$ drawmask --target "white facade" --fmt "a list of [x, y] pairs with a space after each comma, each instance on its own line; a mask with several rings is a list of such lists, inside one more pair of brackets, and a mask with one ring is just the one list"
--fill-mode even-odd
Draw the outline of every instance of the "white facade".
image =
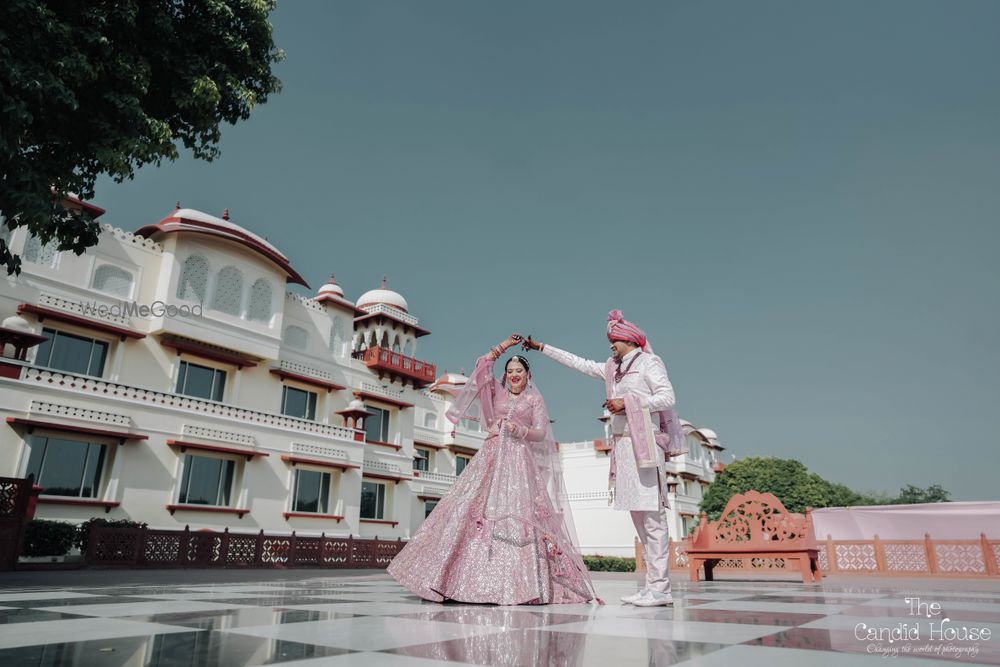
[[[0, 476], [22, 477], [33, 471], [44, 488], [36, 517], [78, 522], [94, 516], [132, 519], [157, 527], [284, 533], [370, 536], [408, 538], [456, 477], [456, 466], [479, 448], [484, 437], [475, 424], [461, 425], [454, 435], [444, 416], [451, 395], [421, 387], [430, 383], [405, 377], [414, 370], [433, 373], [433, 367], [411, 357], [387, 356], [384, 368], [362, 356], [371, 341], [414, 354], [417, 337], [425, 334], [399, 295], [358, 309], [331, 280], [313, 299], [286, 290], [286, 283], [302, 281], [276, 247], [227, 220], [183, 208], [134, 234], [104, 224], [99, 244], [80, 256], [41, 246], [22, 229], [1, 230], [23, 260], [21, 275], [0, 278], [0, 317], [7, 340], [18, 331], [46, 335], [49, 340], [30, 349], [24, 362], [14, 359], [14, 346], [5, 345], [0, 372]], [[348, 421], [354, 407], [369, 411], [368, 433]], [[167, 306], [191, 311], [186, 314], [161, 312]], [[126, 311], [132, 302], [151, 311]]]
[[[567, 489], [582, 553], [587, 555], [634, 556], [635, 530], [628, 512], [611, 509], [608, 482], [610, 459], [605, 440], [560, 443], [560, 449]], [[722, 468], [721, 452], [724, 448], [710, 429], [699, 429], [682, 419], [688, 446], [688, 453], [667, 463], [668, 511], [669, 536], [676, 541], [685, 538], [697, 521], [699, 504], [710, 483], [714, 480], [716, 471]]]
[[[0, 277], [0, 336], [10, 342], [20, 333], [46, 336], [19, 361], [10, 343], [0, 351], [0, 476], [23, 477], [32, 471], [43, 488], [36, 517], [77, 522], [96, 516], [145, 522], [151, 527], [334, 535], [409, 539], [485, 439], [477, 424], [465, 421], [454, 430], [444, 415], [466, 377], [449, 372], [435, 379], [433, 367], [416, 358], [417, 338], [427, 334], [401, 295], [382, 286], [351, 302], [332, 278], [310, 298], [286, 290], [286, 283], [304, 283], [278, 248], [227, 220], [183, 208], [133, 234], [104, 224], [99, 244], [80, 256], [43, 246], [21, 229], [0, 231], [23, 260], [21, 275]], [[628, 514], [608, 508], [607, 453], [592, 441], [561, 445], [568, 489], [584, 553], [631, 556], [634, 533]], [[685, 535], [695, 520], [697, 505], [722, 450], [714, 433], [685, 424], [691, 453], [671, 463], [671, 536]]]

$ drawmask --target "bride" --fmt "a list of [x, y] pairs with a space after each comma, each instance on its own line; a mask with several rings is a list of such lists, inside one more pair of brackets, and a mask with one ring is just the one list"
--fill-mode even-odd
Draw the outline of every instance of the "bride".
[[463, 418], [479, 418], [489, 434], [482, 447], [408, 543], [388, 566], [387, 572], [414, 593], [427, 600], [505, 605], [598, 602], [590, 576], [574, 543], [575, 533], [565, 496], [559, 456], [542, 396], [533, 384], [527, 360], [515, 354], [506, 363], [501, 381], [494, 379], [494, 363], [508, 349], [524, 340], [519, 334], [513, 334], [478, 360], [474, 372], [446, 416], [456, 425]]

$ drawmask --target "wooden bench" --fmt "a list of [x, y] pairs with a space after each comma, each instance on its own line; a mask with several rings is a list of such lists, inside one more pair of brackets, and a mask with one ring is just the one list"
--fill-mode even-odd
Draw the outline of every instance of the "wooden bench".
[[818, 549], [813, 534], [811, 508], [807, 508], [805, 515], [789, 513], [773, 494], [749, 491], [732, 497], [718, 520], [709, 523], [704, 512], [686, 551], [689, 565], [691, 581], [699, 581], [699, 568], [704, 567], [706, 581], [713, 581], [713, 569], [720, 560], [729, 559], [779, 558], [785, 560], [787, 569], [791, 572], [790, 561], [796, 561], [804, 583], [822, 581], [818, 563]]

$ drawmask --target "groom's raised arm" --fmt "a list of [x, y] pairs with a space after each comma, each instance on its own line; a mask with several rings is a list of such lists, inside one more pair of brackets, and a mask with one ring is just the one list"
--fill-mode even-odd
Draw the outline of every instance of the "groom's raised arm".
[[588, 360], [547, 344], [543, 344], [541, 350], [542, 354], [570, 368], [578, 371], [587, 375], [603, 381], [605, 378], [605, 363]]

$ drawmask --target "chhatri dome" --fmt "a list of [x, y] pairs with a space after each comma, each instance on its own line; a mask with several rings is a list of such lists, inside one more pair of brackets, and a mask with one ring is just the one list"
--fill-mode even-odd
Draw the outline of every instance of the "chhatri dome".
[[386, 288], [387, 281], [384, 277], [380, 288], [369, 291], [360, 296], [357, 302], [357, 307], [360, 308], [382, 304], [396, 308], [404, 312], [408, 312], [408, 305], [403, 296], [396, 292]]
[[332, 273], [328, 282], [321, 286], [316, 296], [329, 295], [338, 297], [342, 299], [346, 297], [343, 290], [336, 281]]

